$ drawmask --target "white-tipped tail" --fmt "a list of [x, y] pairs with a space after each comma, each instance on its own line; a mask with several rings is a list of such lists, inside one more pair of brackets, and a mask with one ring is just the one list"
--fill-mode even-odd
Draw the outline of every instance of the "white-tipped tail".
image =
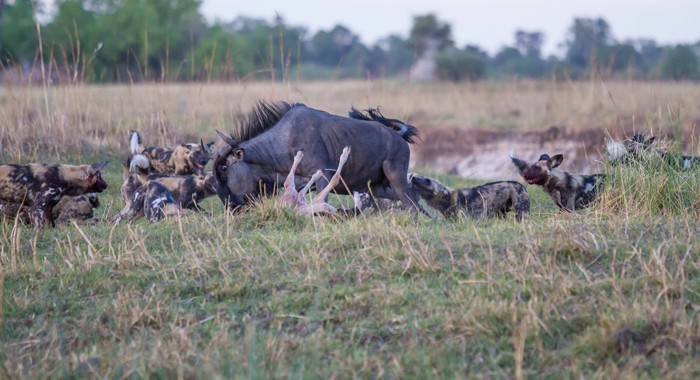
[[131, 159], [129, 170], [132, 171], [137, 168], [144, 170], [148, 169], [150, 167], [150, 163], [147, 157], [141, 154], [135, 154]]
[[609, 160], [613, 160], [618, 159], [627, 154], [627, 150], [624, 144], [619, 141], [615, 140], [610, 140], [606, 142], [606, 155]]
[[136, 131], [132, 131], [130, 135], [130, 150], [131, 154], [136, 154], [140, 153], [139, 149], [141, 142], [141, 138], [138, 132]]

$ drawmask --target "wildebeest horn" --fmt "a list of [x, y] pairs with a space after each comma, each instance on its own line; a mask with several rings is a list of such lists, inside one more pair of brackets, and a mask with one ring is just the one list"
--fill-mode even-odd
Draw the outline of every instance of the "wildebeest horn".
[[216, 130], [216, 131], [220, 138], [230, 145], [230, 146], [235, 147], [239, 144], [237, 142], [233, 137], [229, 136], [225, 135], [225, 134], [218, 130]]

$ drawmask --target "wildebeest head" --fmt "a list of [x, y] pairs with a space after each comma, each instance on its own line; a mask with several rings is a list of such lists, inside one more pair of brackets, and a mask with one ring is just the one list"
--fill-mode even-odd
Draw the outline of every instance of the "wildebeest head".
[[542, 154], [536, 163], [531, 165], [515, 157], [511, 157], [511, 160], [525, 180], [530, 184], [543, 185], [547, 180], [552, 169], [558, 167], [563, 161], [563, 154], [558, 154], [552, 157], [546, 154]]
[[426, 200], [430, 204], [439, 205], [442, 209], [446, 209], [451, 205], [452, 199], [451, 193], [448, 188], [447, 188], [438, 181], [432, 178], [413, 173], [409, 173], [408, 179], [414, 190], [421, 198]]
[[260, 176], [255, 174], [251, 165], [244, 160], [245, 154], [244, 149], [239, 146], [237, 141], [232, 137], [228, 136], [217, 130], [218, 135], [228, 144], [217, 152], [214, 161], [213, 173], [217, 184], [217, 193], [221, 200], [231, 209], [237, 209], [250, 203], [261, 196], [265, 192], [272, 191], [267, 184], [260, 182]]

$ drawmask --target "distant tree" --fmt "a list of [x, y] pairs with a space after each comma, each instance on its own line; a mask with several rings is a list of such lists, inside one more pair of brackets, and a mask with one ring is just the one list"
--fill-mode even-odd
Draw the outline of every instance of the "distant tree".
[[668, 49], [661, 64], [661, 74], [663, 78], [677, 80], [685, 80], [698, 78], [698, 58], [689, 45], [677, 45]]
[[537, 31], [533, 32], [529, 32], [521, 30], [517, 30], [515, 36], [515, 47], [519, 50], [522, 55], [529, 57], [538, 58], [541, 56], [541, 52], [542, 46], [544, 42], [544, 33]]
[[436, 74], [439, 79], [452, 81], [456, 82], [465, 80], [472, 81], [478, 80], [484, 78], [486, 74], [487, 62], [483, 56], [470, 52], [453, 48], [444, 51], [437, 54], [435, 58], [436, 62], [436, 66], [435, 70]]
[[338, 65], [345, 59], [347, 54], [352, 50], [355, 45], [359, 44], [359, 37], [353, 33], [347, 28], [341, 25], [337, 25], [332, 30], [328, 31], [321, 30], [312, 37], [309, 43], [309, 48], [314, 62], [323, 66], [334, 67]]
[[407, 71], [411, 66], [415, 57], [415, 53], [410, 43], [405, 39], [397, 35], [391, 35], [380, 40], [372, 47], [368, 61], [368, 68], [370, 75], [379, 76], [396, 75]]
[[659, 62], [663, 55], [663, 48], [658, 45], [656, 41], [652, 39], [641, 38], [632, 41], [640, 55], [641, 61], [641, 65], [645, 73], [650, 73], [658, 66]]
[[625, 71], [629, 73], [633, 73], [640, 72], [642, 68], [642, 58], [633, 44], [629, 42], [618, 43], [608, 46], [602, 47], [598, 54], [597, 61], [600, 66], [604, 67], [613, 73]]
[[451, 26], [447, 23], [438, 20], [434, 14], [426, 14], [428, 15], [414, 16], [413, 25], [410, 32], [409, 40], [419, 56], [423, 54], [428, 47], [433, 41], [437, 46], [437, 51], [441, 51], [454, 45], [452, 38]]
[[[0, 55], [5, 63], [10, 62], [15, 62], [17, 63], [34, 61], [38, 46], [38, 41], [36, 37], [36, 28], [31, 0], [16, 0], [12, 3], [3, 3], [2, 10], [2, 21], [0, 24], [0, 45], [2, 48]], [[37, 3], [38, 11], [41, 11], [41, 3]]]
[[574, 69], [580, 71], [588, 68], [591, 62], [603, 48], [611, 44], [613, 40], [610, 26], [604, 19], [600, 18], [595, 19], [587, 18], [575, 18], [573, 24], [569, 29], [567, 38], [564, 44], [567, 50], [565, 59], [566, 63]]

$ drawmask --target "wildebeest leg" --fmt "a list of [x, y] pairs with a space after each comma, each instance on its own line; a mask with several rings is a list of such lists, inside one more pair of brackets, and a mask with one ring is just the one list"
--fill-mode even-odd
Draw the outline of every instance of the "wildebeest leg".
[[402, 202], [402, 207], [412, 212], [419, 211], [426, 215], [430, 215], [418, 204], [418, 198], [414, 193], [412, 188], [408, 185], [407, 180], [408, 160], [404, 163], [388, 161], [388, 160], [382, 164], [383, 171], [391, 186], [399, 200]]
[[345, 147], [342, 152], [337, 170], [328, 183], [320, 192], [319, 191], [312, 201], [314, 203], [325, 202], [329, 194], [338, 184], [340, 182], [341, 172], [344, 165], [347, 160], [351, 150], [350, 147]]

